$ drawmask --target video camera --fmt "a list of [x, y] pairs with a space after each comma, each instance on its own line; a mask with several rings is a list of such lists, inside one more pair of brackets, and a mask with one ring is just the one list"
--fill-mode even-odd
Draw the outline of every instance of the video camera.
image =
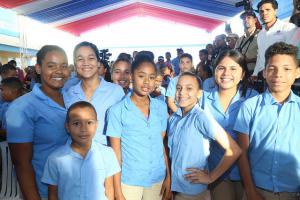
[[235, 7], [239, 7], [243, 6], [245, 11], [253, 11], [252, 4], [251, 0], [242, 0], [244, 1], [237, 2], [235, 5]]
[[99, 51], [100, 59], [103, 60], [108, 61], [110, 56], [113, 54], [109, 53], [109, 50], [107, 49], [103, 49]]

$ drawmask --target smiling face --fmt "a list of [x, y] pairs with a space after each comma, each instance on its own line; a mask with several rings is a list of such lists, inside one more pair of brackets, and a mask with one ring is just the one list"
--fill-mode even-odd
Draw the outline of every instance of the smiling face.
[[186, 113], [191, 110], [198, 101], [198, 97], [200, 96], [201, 91], [198, 83], [196, 78], [192, 76], [188, 75], [183, 75], [185, 76], [181, 76], [178, 81], [176, 87], [176, 92], [175, 97], [178, 104], [181, 109], [182, 109], [183, 113]]
[[239, 83], [243, 78], [244, 77], [244, 73], [242, 67], [231, 58], [227, 56], [226, 56], [219, 62], [215, 70], [215, 80], [219, 88], [219, 90], [223, 90], [234, 89], [236, 90]]
[[290, 92], [291, 87], [294, 83], [295, 79], [299, 77], [300, 73], [299, 66], [298, 68], [296, 62], [292, 56], [288, 55], [281, 54], [277, 54], [269, 59], [266, 67], [264, 71], [264, 78], [265, 78], [268, 85], [268, 89], [269, 89], [271, 93], [282, 94], [280, 93], [285, 93], [289, 94]]
[[154, 90], [155, 84], [156, 73], [155, 66], [152, 64], [148, 62], [143, 62], [139, 67], [134, 70], [132, 75], [133, 87], [133, 91], [136, 95], [141, 96], [147, 96]]
[[54, 50], [47, 53], [46, 54], [42, 61], [41, 65], [37, 64], [36, 67], [36, 72], [41, 75], [42, 84], [42, 88], [48, 90], [48, 89], [52, 90], [56, 90], [61, 89], [64, 85], [65, 81], [68, 79], [69, 73], [67, 57], [66, 56], [63, 52]]
[[100, 66], [100, 62], [98, 61], [95, 53], [91, 47], [85, 46], [79, 47], [75, 54], [75, 63], [77, 71], [77, 72], [82, 79], [90, 79], [97, 78], [98, 80], [98, 71]]
[[68, 132], [69, 132], [72, 139], [72, 143], [74, 143], [79, 146], [83, 146], [90, 145], [94, 136], [96, 132], [97, 126], [97, 118], [96, 114], [94, 110], [88, 107], [77, 107], [72, 110], [69, 114], [69, 120], [66, 124], [66, 128]]
[[116, 84], [120, 85], [123, 89], [127, 90], [129, 88], [131, 76], [130, 78], [130, 65], [128, 62], [122, 61], [118, 61], [118, 62], [114, 64], [114, 67], [111, 75], [112, 79], [112, 81]]

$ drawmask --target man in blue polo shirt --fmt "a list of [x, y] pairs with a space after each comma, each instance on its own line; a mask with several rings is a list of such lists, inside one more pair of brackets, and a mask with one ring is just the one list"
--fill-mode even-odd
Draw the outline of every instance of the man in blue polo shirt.
[[299, 200], [300, 182], [300, 161], [299, 146], [300, 136], [299, 132], [300, 128], [300, 98], [291, 91], [291, 87], [297, 77], [299, 77], [300, 71], [297, 58], [297, 48], [282, 42], [271, 45], [266, 51], [265, 58], [266, 62], [264, 72], [264, 77], [268, 85], [268, 89], [262, 94], [249, 99], [242, 105], [237, 118], [234, 129], [239, 133], [238, 136], [239, 143], [243, 151], [239, 161], [240, 172], [245, 188], [247, 200]]

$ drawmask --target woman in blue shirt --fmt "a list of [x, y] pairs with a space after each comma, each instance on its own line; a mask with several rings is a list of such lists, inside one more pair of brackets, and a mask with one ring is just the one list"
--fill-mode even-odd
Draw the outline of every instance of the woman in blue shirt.
[[67, 57], [65, 51], [60, 47], [52, 45], [46, 45], [39, 50], [37, 54], [36, 72], [41, 75], [42, 84], [36, 84], [31, 92], [17, 99], [12, 103], [7, 112], [7, 138], [11, 153], [12, 161], [15, 166], [17, 178], [23, 195], [23, 199], [28, 200], [39, 200], [47, 197], [47, 185], [41, 182], [41, 177], [46, 160], [50, 153], [66, 142], [68, 136], [64, 127], [64, 123], [66, 115], [66, 111], [62, 95], [60, 91], [69, 75]]
[[73, 53], [76, 70], [81, 80], [75, 85], [69, 88], [64, 94], [64, 98], [66, 106], [69, 107], [74, 103], [80, 101], [86, 101], [91, 103], [95, 108], [97, 112], [97, 118], [99, 122], [94, 140], [98, 142], [106, 145], [107, 141], [106, 137], [103, 132], [104, 131], [105, 117], [107, 109], [122, 99], [124, 95], [123, 89], [118, 85], [105, 81], [103, 77], [99, 77], [99, 68], [101, 64], [98, 47], [92, 43], [88, 42], [80, 42], [74, 49]]
[[[205, 91], [202, 97], [202, 107], [205, 111], [210, 112], [215, 119], [234, 140], [238, 139], [233, 129], [236, 118], [241, 105], [246, 99], [259, 94], [254, 90], [248, 88], [248, 82], [247, 82], [249, 75], [247, 66], [245, 61], [245, 57], [237, 50], [228, 50], [221, 53], [216, 60], [216, 66], [214, 76], [216, 87], [211, 91], [206, 93]], [[239, 170], [235, 163], [224, 175], [211, 185], [212, 200], [240, 200], [243, 196], [243, 187], [240, 180]], [[215, 168], [223, 157], [224, 151], [215, 141], [211, 141], [210, 147], [209, 168], [211, 171]]]
[[156, 74], [156, 66], [152, 59], [147, 55], [139, 55], [132, 64], [131, 70], [132, 74], [133, 89], [131, 95], [126, 95], [124, 99], [109, 109], [106, 135], [109, 136], [110, 143], [115, 152], [122, 169], [121, 174], [114, 176], [115, 196], [117, 199], [136, 200], [160, 200], [168, 197], [170, 185], [170, 178], [167, 165], [167, 157], [164, 148], [163, 140], [165, 136], [165, 132], [167, 124], [167, 107], [164, 102], [150, 97], [150, 93], [154, 89]]
[[[233, 163], [238, 157], [240, 153], [240, 149], [236, 143], [213, 118], [211, 115], [203, 111], [198, 104], [198, 98], [201, 94], [201, 81], [194, 73], [186, 72], [179, 77], [176, 87], [176, 93], [175, 98], [180, 108], [169, 118], [168, 135], [168, 144], [170, 151], [172, 180], [171, 189], [174, 193], [174, 200], [181, 200], [187, 199], [196, 200], [206, 200], [210, 199], [210, 195], [207, 189], [207, 185], [218, 179]], [[215, 140], [225, 151], [224, 155], [222, 159], [214, 170], [208, 172], [208, 162], [207, 160], [210, 153], [209, 148], [209, 144], [210, 140]]]

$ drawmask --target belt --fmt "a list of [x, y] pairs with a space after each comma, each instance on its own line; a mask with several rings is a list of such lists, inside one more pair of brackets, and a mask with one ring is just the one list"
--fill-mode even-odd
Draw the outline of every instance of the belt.
[[298, 192], [276, 192], [264, 189], [265, 188], [256, 187], [259, 189], [265, 192], [272, 193], [273, 195], [280, 196], [286, 196], [299, 197], [300, 195], [300, 193]]

